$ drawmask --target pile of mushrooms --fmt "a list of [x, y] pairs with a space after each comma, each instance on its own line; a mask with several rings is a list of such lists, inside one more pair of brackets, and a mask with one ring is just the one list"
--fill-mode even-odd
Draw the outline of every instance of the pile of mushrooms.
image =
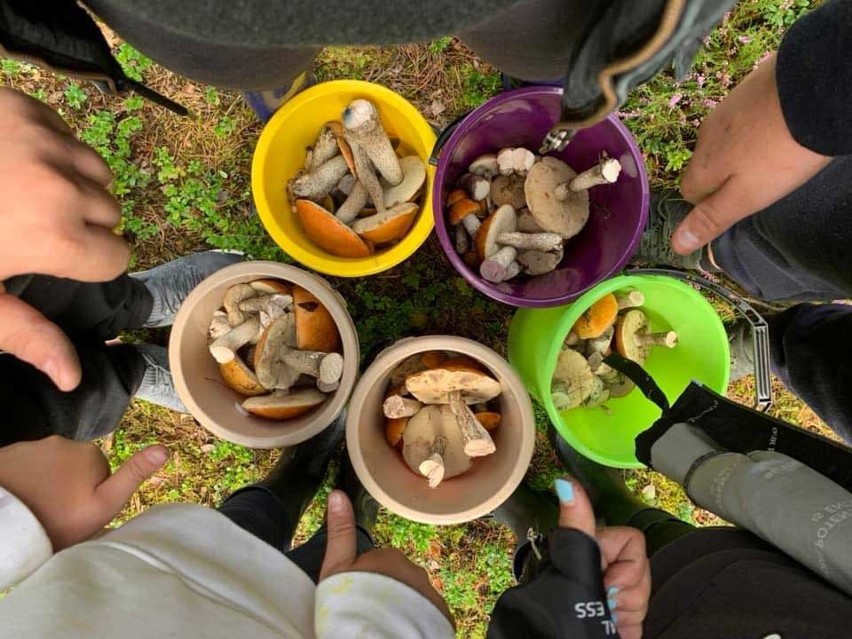
[[349, 104], [343, 112], [341, 121], [328, 122], [322, 129], [313, 147], [308, 149], [304, 169], [287, 183], [290, 200], [306, 234], [314, 244], [335, 256], [357, 258], [371, 256], [375, 251], [401, 239], [411, 227], [420, 208], [418, 201], [426, 181], [426, 168], [419, 156], [410, 154], [399, 157], [393, 143], [382, 126], [377, 109], [368, 100], [358, 99]]
[[232, 286], [226, 291], [221, 308], [214, 312], [209, 329], [208, 349], [218, 364], [221, 376], [226, 385], [247, 398], [236, 406], [250, 414], [273, 420], [285, 420], [299, 416], [320, 405], [338, 388], [344, 361], [340, 352], [340, 336], [333, 318], [316, 297], [303, 288], [272, 279], [262, 279]]
[[603, 156], [598, 164], [579, 174], [563, 161], [553, 157], [540, 157], [525, 148], [505, 148], [496, 154], [486, 154], [475, 159], [446, 198], [448, 220], [454, 231], [454, 247], [469, 267], [479, 269], [480, 275], [489, 282], [499, 283], [523, 274], [530, 276], [541, 275], [555, 270], [563, 258], [564, 242], [578, 234], [589, 219], [589, 188], [616, 182], [622, 168], [618, 160]]
[[412, 356], [401, 363], [392, 374], [382, 409], [386, 418], [385, 437], [391, 447], [401, 448], [403, 459], [413, 472], [426, 478], [430, 487], [435, 488], [444, 480], [463, 474], [472, 467], [474, 458], [486, 456], [495, 452], [496, 448], [489, 432], [499, 426], [502, 416], [492, 405], [501, 392], [501, 385], [475, 361], [468, 357], [438, 350]]
[[650, 333], [647, 316], [640, 308], [644, 303], [644, 296], [640, 291], [632, 290], [624, 293], [608, 294], [594, 303], [574, 325], [565, 340], [558, 359], [552, 382], [551, 395], [555, 407], [560, 410], [587, 407], [604, 406], [609, 399], [623, 397], [633, 390], [635, 383], [602, 361], [614, 349], [625, 358], [643, 365], [653, 347], [676, 348], [679, 335], [674, 331]]

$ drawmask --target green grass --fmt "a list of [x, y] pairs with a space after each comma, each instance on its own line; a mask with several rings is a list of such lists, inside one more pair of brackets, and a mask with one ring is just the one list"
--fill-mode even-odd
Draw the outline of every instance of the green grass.
[[[121, 203], [124, 216], [122, 231], [134, 247], [133, 268], [146, 268], [203, 247], [241, 249], [257, 259], [288, 260], [266, 234], [252, 210], [250, 188], [251, 153], [261, 128], [236, 94], [185, 81], [165, 71], [124, 43], [115, 52], [126, 73], [187, 105], [197, 118], [184, 120], [133, 95], [102, 96], [88, 84], [54, 76], [29, 65], [7, 60], [0, 61], [0, 74], [5, 84], [17, 87], [60, 110], [82, 138], [104, 157], [115, 174], [112, 188]], [[700, 121], [766, 53], [776, 47], [789, 24], [812, 4], [804, 0], [743, 0], [711, 35], [690, 74], [679, 82], [667, 71], [634, 92], [620, 113], [644, 150], [652, 186], [675, 188], [681, 171], [689, 160]], [[358, 329], [364, 358], [389, 342], [409, 335], [447, 333], [473, 338], [505, 354], [506, 330], [513, 311], [480, 295], [454, 274], [433, 237], [406, 264], [371, 278], [331, 281], [345, 298]], [[172, 450], [171, 462], [132, 500], [119, 522], [155, 503], [185, 501], [214, 506], [229, 493], [263, 476], [274, 463], [278, 453], [250, 450], [216, 439], [188, 417], [135, 401], [120, 428], [105, 444], [114, 466], [145, 445], [160, 441]], [[411, 100], [438, 128], [500, 91], [499, 73], [450, 37], [404, 47], [327, 48], [318, 56], [313, 69], [318, 80], [354, 78], [383, 83]], [[500, 593], [511, 584], [510, 562], [514, 543], [508, 530], [488, 520], [458, 526], [432, 527], [407, 521], [382, 510], [376, 530], [377, 542], [399, 548], [425, 569], [451, 605], [462, 637], [484, 637], [488, 614]], [[719, 520], [690, 504], [679, 488], [654, 472], [624, 473], [628, 485], [651, 505], [663, 507], [693, 524], [714, 524]], [[546, 438], [547, 416], [536, 406], [537, 448], [527, 479], [537, 489], [548, 490], [562, 471]], [[773, 414], [818, 430], [822, 426], [814, 414], [778, 385]], [[296, 539], [300, 543], [320, 527], [335, 467], [302, 520]], [[732, 387], [732, 394], [747, 402], [752, 382], [748, 379]], [[165, 343], [168, 335], [161, 331], [132, 337]]]

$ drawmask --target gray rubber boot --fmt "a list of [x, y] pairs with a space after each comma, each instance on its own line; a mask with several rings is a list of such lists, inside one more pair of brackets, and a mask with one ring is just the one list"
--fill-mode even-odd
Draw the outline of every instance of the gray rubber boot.
[[655, 266], [671, 266], [676, 268], [700, 271], [707, 270], [702, 264], [705, 248], [700, 249], [689, 255], [682, 256], [674, 252], [671, 243], [672, 234], [693, 207], [674, 191], [665, 191], [651, 194], [650, 208], [648, 225], [643, 233], [639, 248], [633, 259]]
[[221, 269], [244, 260], [244, 255], [239, 252], [228, 252], [213, 250], [193, 254], [179, 258], [145, 271], [129, 274], [132, 278], [142, 281], [154, 299], [151, 313], [144, 325], [145, 329], [172, 325], [177, 311], [190, 292], [206, 278]]
[[747, 320], [741, 319], [725, 326], [729, 342], [731, 364], [730, 381], [736, 381], [755, 372], [754, 357], [754, 340], [751, 326]]
[[175, 389], [168, 359], [168, 351], [165, 347], [149, 344], [131, 344], [145, 361], [146, 367], [142, 382], [133, 397], [183, 413], [188, 413], [189, 411], [180, 399]]

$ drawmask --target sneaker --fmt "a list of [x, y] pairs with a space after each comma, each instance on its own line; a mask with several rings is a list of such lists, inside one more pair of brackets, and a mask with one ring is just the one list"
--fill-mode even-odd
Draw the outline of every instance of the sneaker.
[[654, 265], [662, 265], [691, 270], [707, 270], [702, 267], [704, 248], [700, 249], [689, 255], [683, 256], [674, 252], [671, 243], [671, 238], [675, 230], [693, 207], [675, 191], [664, 191], [651, 194], [650, 211], [648, 225], [643, 233], [638, 251], [634, 259]]
[[730, 381], [737, 381], [755, 372], [754, 359], [754, 340], [751, 325], [744, 318], [725, 326], [729, 343], [731, 363]]
[[182, 257], [145, 271], [129, 274], [132, 278], [142, 281], [153, 298], [153, 307], [150, 315], [143, 328], [154, 328], [172, 325], [177, 311], [184, 300], [194, 288], [210, 275], [223, 268], [244, 261], [244, 253], [212, 250]]
[[316, 79], [312, 71], [308, 71], [298, 76], [289, 87], [283, 87], [271, 90], [257, 91], [247, 91], [243, 93], [245, 101], [262, 123], [266, 123], [283, 104], [300, 92], [316, 84]]
[[168, 352], [165, 347], [149, 344], [132, 344], [145, 362], [146, 366], [142, 382], [135, 394], [136, 398], [183, 413], [189, 412], [179, 397], [175, 389], [168, 359]]

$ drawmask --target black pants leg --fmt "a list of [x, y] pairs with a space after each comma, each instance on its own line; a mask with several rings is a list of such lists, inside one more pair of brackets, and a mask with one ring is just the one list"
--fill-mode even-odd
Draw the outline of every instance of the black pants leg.
[[[218, 510], [237, 525], [282, 552], [305, 572], [314, 582], [318, 584], [321, 567], [324, 559], [327, 540], [325, 525], [304, 544], [294, 549], [290, 549], [297, 522], [291, 520], [279, 499], [263, 486], [250, 486], [236, 492], [222, 503]], [[357, 555], [373, 550], [374, 545], [371, 536], [361, 527], [357, 527]]]
[[58, 390], [48, 377], [33, 367], [7, 354], [0, 355], [0, 401], [6, 408], [6, 418], [0, 432], [0, 445], [57, 434], [76, 439], [92, 439], [109, 433], [117, 427], [130, 400], [142, 381], [145, 364], [134, 348], [127, 346], [104, 346], [104, 340], [115, 336], [122, 330], [141, 327], [150, 314], [152, 299], [144, 285], [125, 275], [106, 283], [84, 283], [44, 276], [13, 277], [5, 283], [9, 293], [18, 296], [63, 328], [75, 345], [82, 367], [82, 382], [76, 389], [67, 393]]
[[[740, 222], [711, 244], [716, 263], [726, 273], [756, 297], [769, 301], [829, 301], [852, 297], [852, 166], [852, 155], [834, 160], [816, 176], [793, 193], [764, 210]], [[837, 340], [849, 340], [846, 336], [839, 335]]]

